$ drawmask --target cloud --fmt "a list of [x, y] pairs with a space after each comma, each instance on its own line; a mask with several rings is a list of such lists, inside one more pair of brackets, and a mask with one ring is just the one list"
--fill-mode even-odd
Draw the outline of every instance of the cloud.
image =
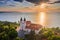
[[[33, 4], [31, 3], [36, 4], [37, 4], [37, 5], [43, 2], [48, 2], [49, 0], [0, 0], [1, 1], [5, 1], [4, 5], [5, 4], [9, 1], [12, 3], [14, 3], [12, 1], [23, 3], [25, 1], [25, 3], [24, 5], [29, 5], [27, 4], [26, 3], [27, 2], [29, 2], [29, 4]], [[1, 4], [1, 3], [0, 2], [0, 4]]]
[[26, 1], [36, 4], [40, 4], [42, 2], [48, 2], [50, 0], [15, 0], [13, 1], [21, 2]]
[[60, 3], [60, 1], [55, 1], [53, 2], [48, 4], [51, 4]]
[[60, 3], [60, 1], [56, 1], [53, 3]]
[[19, 0], [21, 1], [17, 0], [4, 0], [4, 2], [1, 2], [0, 0], [0, 7], [3, 6], [3, 7], [6, 6], [17, 7], [25, 7], [34, 6], [34, 4], [26, 1], [21, 2], [23, 1]]
[[5, 0], [0, 0], [0, 1], [4, 1]]
[[23, 0], [13, 0], [19, 2], [23, 2]]
[[32, 3], [39, 4], [42, 2], [48, 2], [50, 0], [25, 0]]

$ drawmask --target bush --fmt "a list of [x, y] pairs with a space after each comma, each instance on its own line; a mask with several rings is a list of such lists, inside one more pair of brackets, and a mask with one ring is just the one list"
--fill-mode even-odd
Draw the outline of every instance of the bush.
[[21, 39], [16, 37], [18, 37], [17, 32], [15, 29], [16, 26], [15, 25], [17, 24], [13, 23], [4, 21], [6, 22], [4, 22], [0, 21], [0, 40], [19, 40]]

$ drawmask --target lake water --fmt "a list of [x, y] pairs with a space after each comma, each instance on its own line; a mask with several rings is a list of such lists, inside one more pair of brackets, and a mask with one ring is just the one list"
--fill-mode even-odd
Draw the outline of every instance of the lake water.
[[40, 24], [47, 27], [60, 27], [60, 12], [48, 12], [44, 13], [46, 12], [34, 13], [33, 12], [27, 13], [22, 12], [24, 13], [19, 12], [21, 13], [19, 13], [15, 12], [17, 13], [13, 12], [15, 13], [11, 12], [13, 13], [0, 13], [0, 20], [4, 21], [8, 21], [17, 22], [19, 21], [21, 17], [24, 18], [26, 18], [26, 20], [31, 21], [33, 23]]

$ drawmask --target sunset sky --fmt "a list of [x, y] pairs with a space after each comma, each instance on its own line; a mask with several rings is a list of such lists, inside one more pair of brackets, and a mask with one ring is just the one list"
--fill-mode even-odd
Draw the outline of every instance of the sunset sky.
[[[37, 1], [35, 0], [32, 4], [31, 2], [23, 1], [22, 3], [20, 2], [9, 0], [11, 1], [8, 0], [6, 4], [4, 4], [0, 2], [0, 11], [10, 11], [14, 12], [12, 11], [21, 12], [31, 12], [32, 11], [33, 12], [38, 10], [41, 11], [41, 10], [39, 9], [41, 9], [39, 5], [35, 6], [34, 2], [37, 2], [38, 0]], [[46, 5], [48, 8], [48, 10], [52, 10], [60, 9], [59, 6], [60, 8], [60, 3], [55, 3], [57, 4], [50, 4]], [[48, 1], [53, 2], [57, 1], [59, 0], [50, 0]], [[42, 11], [46, 11], [47, 9], [46, 8], [42, 10]], [[0, 1], [1, 1], [2, 0], [0, 0]], [[41, 4], [40, 3], [40, 5], [41, 5]], [[53, 8], [50, 8], [51, 7]], [[54, 8], [55, 7], [57, 8]], [[59, 10], [59, 11], [60, 11], [60, 10]]]

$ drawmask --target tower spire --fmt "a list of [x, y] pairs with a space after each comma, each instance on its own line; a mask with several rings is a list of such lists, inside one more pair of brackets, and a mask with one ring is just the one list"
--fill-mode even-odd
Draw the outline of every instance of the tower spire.
[[24, 18], [24, 21], [26, 21], [26, 18]]
[[22, 16], [20, 20], [21, 22], [22, 20]]

